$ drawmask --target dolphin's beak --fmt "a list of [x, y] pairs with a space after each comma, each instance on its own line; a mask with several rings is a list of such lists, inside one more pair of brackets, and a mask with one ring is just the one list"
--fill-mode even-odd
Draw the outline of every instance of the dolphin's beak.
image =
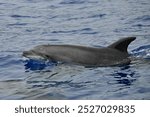
[[24, 51], [22, 55], [23, 56], [29, 58], [34, 58], [35, 56], [39, 56], [37, 55], [36, 54], [34, 51], [30, 50], [28, 51]]
[[28, 51], [24, 51], [22, 55], [23, 56], [27, 58], [34, 59], [44, 59], [44, 57], [40, 56], [41, 55], [35, 52], [33, 51], [35, 50], [30, 50]]
[[31, 51], [24, 51], [22, 55], [22, 56], [26, 57], [32, 54]]

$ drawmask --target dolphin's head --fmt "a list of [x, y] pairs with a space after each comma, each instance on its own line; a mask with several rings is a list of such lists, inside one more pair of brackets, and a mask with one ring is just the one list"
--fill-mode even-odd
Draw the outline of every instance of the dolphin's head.
[[30, 50], [26, 51], [24, 51], [22, 55], [25, 57], [32, 59], [46, 59], [45, 53], [46, 51], [45, 47], [42, 45], [38, 46], [37, 46]]

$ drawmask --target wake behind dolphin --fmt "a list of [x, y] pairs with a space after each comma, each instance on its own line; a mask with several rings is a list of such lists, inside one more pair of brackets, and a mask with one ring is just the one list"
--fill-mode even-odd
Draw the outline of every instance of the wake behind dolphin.
[[40, 58], [47, 59], [51, 61], [57, 61], [71, 63], [87, 66], [111, 66], [128, 64], [131, 62], [127, 49], [129, 44], [137, 38], [135, 37], [126, 37], [128, 38], [123, 38], [112, 44], [107, 47], [99, 48], [90, 47], [73, 45], [41, 45], [37, 46], [32, 49], [28, 51], [24, 51], [23, 54], [24, 57], [31, 58]]

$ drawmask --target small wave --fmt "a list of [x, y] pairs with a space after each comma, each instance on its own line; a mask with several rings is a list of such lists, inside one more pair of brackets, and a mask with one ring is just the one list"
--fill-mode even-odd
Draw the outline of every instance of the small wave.
[[55, 87], [59, 87], [64, 86], [72, 88], [79, 88], [87, 86], [86, 85], [91, 83], [91, 81], [83, 82], [72, 82], [72, 80], [66, 81], [51, 81], [45, 80], [47, 81], [41, 80], [43, 81], [27, 81], [28, 84], [31, 85], [31, 88], [38, 88], [36, 87], [41, 88], [46, 88]]
[[37, 18], [41, 16], [32, 16], [24, 15], [20, 15], [14, 14], [16, 15], [10, 15], [10, 17], [15, 18]]
[[141, 16], [134, 19], [134, 21], [150, 21], [150, 15], [143, 15], [145, 16]]
[[17, 56], [11, 55], [0, 55], [0, 66], [5, 68], [6, 67], [14, 65], [19, 65], [22, 61], [18, 58], [14, 58]]
[[26, 23], [15, 23], [11, 24], [8, 24], [8, 26], [24, 26], [28, 24]]
[[12, 15], [9, 17], [16, 18], [30, 18], [32, 16], [28, 16], [16, 15]]
[[139, 24], [141, 23], [133, 25], [131, 26], [136, 27], [140, 27], [138, 28], [143, 27], [150, 27], [150, 25], [144, 24]]
[[82, 4], [86, 2], [82, 0], [65, 0], [59, 3], [62, 4]]
[[120, 79], [115, 81], [119, 82], [117, 83], [119, 84], [132, 85], [135, 80], [136, 82], [136, 79]]
[[141, 93], [149, 93], [150, 89], [150, 88], [146, 87], [142, 87], [138, 89], [138, 92]]
[[150, 45], [143, 45], [145, 46], [141, 46], [133, 50], [132, 49], [132, 54], [133, 56], [142, 58], [146, 59], [150, 59]]
[[[132, 71], [130, 70], [126, 72], [124, 71], [119, 71], [111, 75], [113, 76], [115, 76], [113, 77], [117, 79], [115, 80], [117, 83], [118, 84], [128, 85], [132, 85], [135, 80], [136, 82], [136, 78], [133, 78], [136, 76], [137, 78], [137, 73], [136, 75], [135, 71]], [[129, 73], [128, 74], [128, 72], [129, 72]]]
[[28, 71], [29, 70], [42, 70], [46, 68], [46, 67], [50, 67], [50, 68], [57, 65], [57, 62], [53, 61], [50, 61], [38, 60], [29, 59], [24, 61], [25, 65], [24, 65], [26, 70]]
[[90, 16], [87, 18], [101, 18], [107, 15], [105, 14], [97, 14], [95, 15]]
[[92, 30], [94, 29], [90, 28], [85, 28], [76, 30], [62, 31], [52, 31], [52, 33], [69, 33], [76, 34], [74, 33], [87, 34], [95, 34], [99, 33]]
[[1, 82], [2, 82], [5, 83], [3, 82], [7, 83], [20, 82], [25, 81], [22, 79], [5, 79], [7, 80], [0, 81]]

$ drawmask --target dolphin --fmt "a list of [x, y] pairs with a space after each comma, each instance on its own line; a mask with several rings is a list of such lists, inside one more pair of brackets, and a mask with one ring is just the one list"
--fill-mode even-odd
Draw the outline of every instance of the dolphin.
[[31, 58], [38, 58], [47, 59], [51, 61], [61, 62], [77, 64], [85, 66], [109, 66], [122, 65], [129, 64], [131, 61], [129, 54], [127, 50], [129, 44], [137, 38], [135, 37], [127, 37], [125, 38], [121, 38], [121, 39], [106, 47], [99, 48], [95, 47], [90, 47], [74, 45], [39, 45], [28, 51], [24, 51], [23, 54], [24, 57]]

